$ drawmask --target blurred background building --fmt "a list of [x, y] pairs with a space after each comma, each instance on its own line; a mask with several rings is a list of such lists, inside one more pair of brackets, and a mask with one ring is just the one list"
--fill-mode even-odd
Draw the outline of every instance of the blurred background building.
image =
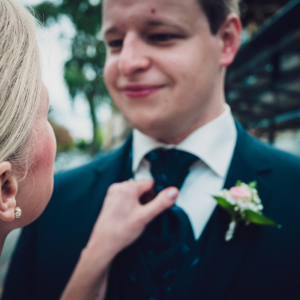
[[[49, 117], [54, 129], [58, 144], [58, 152], [55, 164], [55, 172], [75, 167], [91, 160], [93, 156], [116, 147], [121, 144], [130, 131], [130, 127], [112, 103], [103, 83], [103, 69], [105, 57], [105, 47], [101, 34], [101, 0], [19, 0], [22, 4], [33, 6], [44, 26], [38, 32], [43, 68], [43, 79], [49, 91], [50, 104], [54, 107]], [[300, 0], [242, 0], [240, 6], [243, 25], [242, 46], [232, 66], [228, 69], [226, 81], [226, 96], [236, 119], [242, 123], [250, 133], [267, 143], [300, 156]], [[8, 238], [0, 260], [0, 293], [11, 253], [16, 241], [19, 231], [14, 231]]]
[[[254, 135], [266, 142], [300, 156], [300, 39], [300, 1], [290, 1], [254, 31], [249, 39], [244, 42], [234, 62], [228, 70], [226, 81], [226, 95], [235, 117]], [[249, 21], [248, 26], [248, 34], [255, 27], [253, 21]]]

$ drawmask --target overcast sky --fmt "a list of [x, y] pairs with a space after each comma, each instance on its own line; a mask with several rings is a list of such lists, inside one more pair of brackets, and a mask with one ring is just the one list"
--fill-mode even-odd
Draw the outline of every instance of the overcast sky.
[[[70, 50], [71, 40], [74, 35], [74, 29], [70, 20], [66, 17], [61, 20], [59, 24], [55, 24], [48, 28], [44, 28], [38, 32], [38, 37], [42, 59], [43, 80], [48, 90], [50, 99], [50, 103], [53, 107], [53, 111], [50, 116], [58, 123], [69, 129], [74, 138], [79, 139], [83, 138], [89, 141], [92, 137], [92, 125], [89, 116], [89, 108], [84, 99], [77, 98], [73, 105], [72, 105], [63, 77], [63, 67], [64, 63], [70, 56]], [[101, 107], [97, 112], [99, 120], [103, 122], [109, 118], [110, 114], [110, 109], [107, 107]], [[43, 1], [37, 0], [19, 0], [20, 3], [27, 5], [34, 5]]]

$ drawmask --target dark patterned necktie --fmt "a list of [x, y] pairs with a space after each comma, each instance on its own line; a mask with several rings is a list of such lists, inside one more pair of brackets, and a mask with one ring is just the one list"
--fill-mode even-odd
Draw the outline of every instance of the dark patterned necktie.
[[[145, 257], [148, 266], [155, 282], [162, 295], [164, 295], [167, 290], [171, 288], [171, 284], [177, 272], [181, 266], [185, 257], [195, 242], [192, 228], [188, 217], [183, 210], [174, 205], [172, 208], [164, 212], [149, 224], [141, 238], [140, 242], [142, 251]], [[150, 170], [155, 181], [154, 187], [156, 194], [168, 187], [174, 186], [180, 189], [187, 175], [192, 164], [198, 160], [196, 156], [180, 150], [172, 149], [168, 150], [160, 148], [148, 153], [145, 158], [149, 161], [151, 165]]]

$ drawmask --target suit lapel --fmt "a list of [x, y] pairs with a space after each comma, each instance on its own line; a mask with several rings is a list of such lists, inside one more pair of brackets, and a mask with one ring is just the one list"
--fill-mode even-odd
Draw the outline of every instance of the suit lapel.
[[[108, 153], [106, 157], [102, 157], [100, 162], [96, 165], [95, 169], [96, 179], [96, 187], [94, 190], [94, 197], [99, 203], [98, 199], [104, 199], [106, 194], [107, 190], [111, 184], [125, 180], [124, 178], [125, 171], [127, 166], [126, 165], [131, 148], [132, 144], [132, 135], [130, 135], [124, 144], [118, 149], [114, 152]], [[102, 206], [102, 200], [101, 203]]]
[[[200, 264], [191, 299], [198, 299], [200, 294], [206, 299], [223, 299], [228, 291], [240, 264], [245, 254], [248, 247], [260, 233], [260, 227], [255, 225], [246, 226], [242, 223], [239, 223], [233, 239], [229, 242], [225, 242], [224, 238], [230, 222], [229, 215], [221, 208], [217, 206], [209, 222], [211, 228], [207, 244]], [[267, 158], [263, 154], [260, 143], [248, 135], [241, 126], [237, 123], [238, 137], [236, 147], [230, 168], [225, 183], [224, 188], [228, 189], [235, 185], [238, 179], [246, 183], [256, 180], [258, 184], [258, 191], [265, 208], [271, 196], [270, 189], [265, 182], [263, 176], [271, 171]]]
[[85, 226], [81, 226], [80, 231], [85, 238], [86, 242], [95, 223], [98, 217], [99, 213], [101, 209], [108, 189], [110, 185], [114, 183], [123, 181], [123, 170], [126, 166], [127, 157], [131, 147], [132, 137], [131, 139], [131, 135], [122, 146], [114, 152], [110, 152], [104, 156], [101, 156], [98, 162], [95, 161], [94, 171], [95, 177], [87, 192], [85, 196], [90, 199], [89, 204], [89, 217], [85, 221]]

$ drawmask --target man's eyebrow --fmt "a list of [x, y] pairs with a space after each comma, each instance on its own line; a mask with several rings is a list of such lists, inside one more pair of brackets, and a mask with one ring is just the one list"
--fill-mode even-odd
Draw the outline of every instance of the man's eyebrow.
[[117, 32], [118, 32], [118, 31], [117, 27], [113, 27], [115, 26], [111, 27], [102, 31], [101, 33], [103, 34], [101, 35], [105, 37], [106, 35], [113, 34]]
[[164, 22], [160, 20], [150, 20], [146, 22], [146, 25], [154, 27], [158, 26], [167, 25], [173, 25], [167, 22]]
[[[144, 24], [147, 28], [147, 26], [150, 27], [168, 26], [169, 26], [182, 31], [186, 28], [183, 28], [183, 27], [171, 22], [158, 20], [149, 20], [144, 23]], [[113, 34], [119, 32], [119, 29], [116, 27], [114, 26], [103, 30], [102, 34], [104, 37], [110, 34]]]
[[172, 27], [176, 29], [181, 30], [181, 31], [185, 29], [185, 27], [180, 26], [175, 23], [166, 21], [164, 20], [165, 21], [157, 20], [150, 20], [146, 22], [146, 25], [150, 27], [168, 26]]

